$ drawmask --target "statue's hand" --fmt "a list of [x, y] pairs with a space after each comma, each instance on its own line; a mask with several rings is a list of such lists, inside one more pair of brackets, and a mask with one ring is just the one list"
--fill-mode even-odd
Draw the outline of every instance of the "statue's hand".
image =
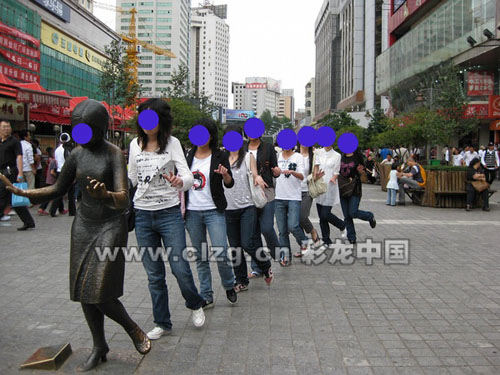
[[0, 174], [0, 179], [6, 186], [7, 190], [13, 194], [20, 196], [27, 196], [26, 191], [24, 190], [22, 190], [14, 186], [6, 176], [1, 173]]
[[105, 184], [100, 182], [99, 181], [88, 176], [87, 177], [88, 181], [89, 179], [89, 184], [86, 188], [91, 197], [95, 199], [101, 200], [109, 198], [109, 193], [106, 188]]

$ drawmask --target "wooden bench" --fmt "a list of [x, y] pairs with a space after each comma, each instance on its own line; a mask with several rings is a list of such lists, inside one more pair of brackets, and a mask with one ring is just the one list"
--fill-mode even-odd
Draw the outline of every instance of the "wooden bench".
[[[461, 196], [465, 198], [468, 192], [464, 191], [435, 191], [434, 193], [436, 196], [436, 203], [438, 207], [440, 206], [442, 197], [449, 196]], [[488, 197], [490, 197], [497, 191], [491, 189], [488, 192]]]
[[405, 188], [405, 194], [411, 199], [414, 204], [418, 205], [422, 205], [423, 197], [425, 192], [425, 188], [417, 188], [419, 189], [411, 188]]

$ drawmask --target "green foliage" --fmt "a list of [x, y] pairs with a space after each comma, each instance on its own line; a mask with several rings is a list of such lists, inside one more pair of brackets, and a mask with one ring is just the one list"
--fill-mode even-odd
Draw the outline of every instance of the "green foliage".
[[202, 118], [207, 117], [207, 115], [185, 100], [181, 98], [171, 98], [169, 101], [173, 118], [173, 135], [178, 138], [185, 147], [191, 144], [189, 140], [189, 131], [196, 123], [196, 122]]
[[384, 132], [388, 129], [388, 119], [385, 114], [383, 109], [377, 107], [370, 115], [370, 121], [367, 128], [363, 130], [362, 139], [364, 144], [370, 147], [375, 147], [377, 146], [374, 142], [376, 136]]
[[336, 132], [343, 128], [347, 128], [355, 126], [359, 126], [357, 121], [350, 116], [348, 112], [344, 111], [338, 111], [340, 112], [335, 112], [327, 115], [318, 123], [318, 127], [324, 126], [328, 126], [334, 129]]
[[273, 121], [273, 117], [270, 112], [269, 110], [265, 110], [261, 115], [260, 118], [263, 122], [265, 125], [265, 127], [266, 131], [270, 129], [272, 125]]

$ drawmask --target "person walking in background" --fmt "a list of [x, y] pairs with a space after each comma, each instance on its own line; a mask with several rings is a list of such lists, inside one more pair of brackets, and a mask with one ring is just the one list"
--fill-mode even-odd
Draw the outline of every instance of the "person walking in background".
[[[197, 291], [189, 263], [183, 253], [186, 247], [186, 234], [180, 207], [179, 191], [188, 191], [193, 184], [193, 176], [189, 169], [179, 140], [171, 135], [172, 125], [171, 109], [165, 100], [155, 98], [141, 103], [138, 110], [139, 115], [146, 110], [152, 110], [158, 115], [159, 123], [154, 129], [144, 129], [137, 123], [138, 137], [133, 139], [130, 144], [128, 176], [133, 186], [138, 186], [134, 196], [135, 222], [135, 232], [139, 248], [163, 249], [168, 249], [168, 259], [172, 273], [176, 279], [187, 308], [191, 310], [193, 324], [198, 327], [204, 325], [205, 317], [202, 307], [204, 300]], [[142, 260], [148, 279], [148, 285], [151, 297], [155, 327], [147, 335], [149, 339], [156, 340], [171, 332], [172, 326], [166, 277], [165, 259], [161, 257], [153, 259], [150, 253], [145, 250]]]
[[[21, 144], [16, 138], [11, 135], [12, 129], [9, 121], [4, 120], [0, 120], [0, 173], [4, 175], [10, 182], [24, 182], [23, 169], [23, 157]], [[3, 215], [6, 208], [11, 202], [11, 194], [6, 188], [4, 183], [0, 181], [0, 221], [9, 221], [11, 216]], [[16, 229], [23, 231], [31, 228], [35, 228], [35, 223], [27, 207], [14, 207], [14, 210], [23, 222], [23, 226]]]
[[[302, 196], [300, 216], [300, 225], [303, 231], [311, 235], [314, 247], [317, 248], [321, 247], [323, 243], [309, 218], [313, 200], [309, 194], [309, 189], [307, 179], [308, 175], [314, 172], [314, 167], [313, 163], [314, 159], [314, 152], [312, 147], [307, 147], [299, 144], [299, 151], [303, 158], [304, 162], [304, 177], [301, 183]], [[302, 256], [302, 252], [297, 252], [294, 256]]]
[[316, 179], [322, 178], [327, 186], [327, 191], [323, 194], [316, 198], [316, 202], [323, 242], [329, 246], [332, 242], [330, 238], [330, 224], [341, 230], [341, 238], [346, 238], [347, 234], [346, 223], [331, 212], [333, 207], [340, 204], [340, 199], [337, 179], [340, 173], [341, 155], [330, 146], [317, 151], [313, 177]]
[[[57, 162], [54, 156], [54, 149], [48, 146], [47, 150], [48, 157], [48, 168], [45, 183], [48, 187], [56, 183], [57, 177]], [[51, 201], [46, 201], [39, 206], [38, 214], [42, 216], [47, 216], [51, 214], [45, 210], [50, 202]]]
[[36, 170], [35, 179], [35, 188], [39, 188], [43, 186], [43, 174], [42, 157], [42, 153], [38, 139], [33, 139], [34, 157]]
[[[64, 144], [70, 141], [72, 139], [68, 133], [62, 133], [59, 138], [60, 142], [59, 146], [56, 149], [54, 153], [54, 157], [57, 163], [57, 174], [60, 174], [65, 162], [65, 151]], [[59, 213], [64, 215], [70, 211], [64, 209], [64, 202], [62, 196], [55, 199], [51, 205], [50, 214], [52, 217], [56, 217], [57, 210], [59, 210]]]
[[388, 182], [387, 185], [387, 198], [386, 205], [396, 206], [396, 199], [397, 191], [399, 190], [397, 172], [398, 167], [396, 164], [392, 164]]
[[459, 153], [458, 149], [454, 147], [452, 150], [452, 158], [453, 166], [461, 166], [465, 165], [464, 159], [461, 153]]
[[193, 187], [185, 194], [186, 210], [185, 216], [186, 226], [193, 246], [196, 250], [196, 260], [198, 276], [200, 281], [200, 293], [204, 300], [204, 308], [212, 307], [214, 303], [210, 265], [210, 254], [207, 243], [207, 230], [210, 237], [211, 245], [216, 250], [216, 259], [222, 286], [225, 290], [227, 299], [230, 304], [236, 304], [237, 296], [234, 286], [235, 282], [232, 263], [227, 254], [227, 231], [225, 213], [227, 203], [224, 193], [224, 187], [232, 188], [234, 184], [228, 158], [225, 152], [221, 151], [218, 146], [218, 131], [216, 123], [210, 119], [202, 119], [195, 124], [206, 126], [210, 136], [208, 141], [203, 146], [195, 146], [188, 152], [187, 163], [193, 175], [194, 181]]
[[279, 238], [281, 250], [280, 259], [280, 265], [285, 267], [290, 265], [290, 259], [291, 249], [289, 237], [290, 231], [295, 238], [300, 248], [301, 254], [307, 250], [308, 240], [300, 226], [300, 216], [302, 197], [302, 181], [304, 178], [304, 161], [301, 154], [294, 152], [293, 148], [281, 151], [278, 157], [278, 166], [280, 173], [276, 181], [276, 218], [279, 234]]
[[475, 151], [473, 146], [468, 146], [464, 154], [464, 159], [466, 167], [467, 166], [469, 166], [471, 161], [476, 158], [480, 159], [479, 154]]
[[342, 154], [340, 169], [340, 174], [343, 180], [350, 180], [354, 185], [353, 189], [347, 194], [341, 194], [340, 199], [341, 205], [347, 230], [347, 237], [350, 243], [353, 244], [357, 242], [354, 220], [356, 218], [370, 223], [371, 228], [376, 228], [376, 221], [373, 212], [358, 210], [362, 195], [362, 186], [360, 176], [364, 169], [363, 158], [359, 152], [354, 152], [352, 153], [346, 153]]
[[[248, 174], [250, 168], [253, 178], [252, 182], [264, 189], [265, 184], [261, 176], [257, 174], [257, 164], [255, 158], [242, 147], [237, 151], [232, 151], [228, 153], [229, 162], [235, 185], [231, 188], [224, 187], [225, 196], [228, 204], [225, 213], [227, 229], [227, 234], [231, 251], [233, 266], [236, 282], [235, 289], [237, 293], [248, 290], [249, 279], [247, 273], [247, 266], [244, 251], [249, 254], [251, 258], [263, 272], [266, 283], [270, 285], [273, 280], [273, 273], [271, 267], [271, 262], [261, 247], [257, 246], [256, 234], [257, 223], [257, 210], [252, 199]], [[242, 127], [236, 125], [230, 125], [226, 128], [225, 133], [233, 131], [243, 135]]]
[[23, 174], [26, 181], [28, 185], [28, 189], [35, 189], [35, 182], [36, 168], [33, 151], [33, 146], [31, 143], [31, 134], [28, 130], [24, 129], [20, 132], [21, 143], [23, 156]]
[[485, 170], [486, 178], [487, 183], [492, 184], [495, 179], [496, 173], [500, 166], [500, 159], [498, 153], [495, 151], [493, 142], [488, 143], [488, 149], [484, 152], [481, 159], [481, 163]]

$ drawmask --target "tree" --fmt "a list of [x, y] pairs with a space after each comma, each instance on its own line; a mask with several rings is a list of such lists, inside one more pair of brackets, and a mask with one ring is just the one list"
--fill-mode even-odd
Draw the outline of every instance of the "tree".
[[330, 114], [326, 116], [318, 123], [318, 127], [324, 126], [328, 126], [333, 128], [336, 132], [343, 128], [348, 128], [354, 126], [359, 126], [358, 121], [351, 117], [348, 112], [344, 111], [339, 111]]
[[267, 132], [272, 126], [273, 124], [273, 116], [272, 116], [270, 111], [266, 109], [261, 115], [260, 118], [263, 122], [265, 124], [265, 128]]
[[364, 143], [365, 144], [370, 147], [377, 147], [373, 142], [374, 138], [379, 134], [387, 130], [388, 125], [388, 121], [387, 117], [384, 112], [384, 110], [377, 106], [370, 115], [370, 121], [367, 128], [363, 130], [362, 138]]

